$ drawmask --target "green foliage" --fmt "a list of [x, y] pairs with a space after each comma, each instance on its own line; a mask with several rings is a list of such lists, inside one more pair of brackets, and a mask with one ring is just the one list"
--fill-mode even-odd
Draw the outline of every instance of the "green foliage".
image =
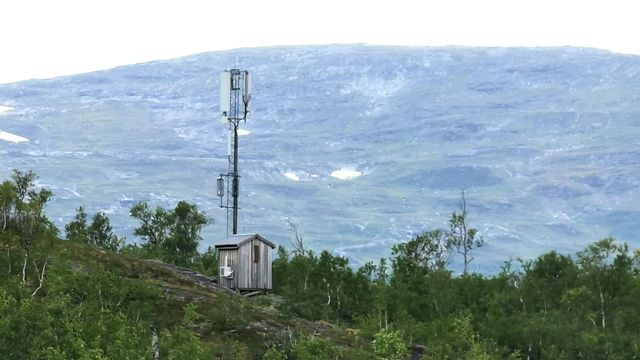
[[339, 356], [339, 352], [332, 344], [330, 340], [313, 336], [298, 338], [293, 347], [293, 353], [298, 360], [331, 360]]
[[[440, 248], [433, 244], [441, 244], [442, 236], [434, 231], [406, 243], [395, 246], [392, 260], [393, 272], [387, 275], [386, 261], [366, 264], [356, 272], [356, 278], [365, 280], [358, 287], [358, 292], [341, 292], [340, 301], [346, 304], [348, 297], [357, 298], [360, 305], [369, 308], [368, 312], [352, 312], [356, 316], [333, 318], [348, 321], [358, 318], [364, 336], [373, 336], [389, 326], [412, 342], [427, 345], [426, 359], [464, 358], [469, 359], [522, 358], [541, 359], [574, 359], [629, 358], [638, 351], [640, 340], [640, 302], [640, 253], [631, 254], [626, 245], [609, 238], [596, 242], [577, 254], [576, 258], [551, 252], [529, 261], [508, 262], [500, 273], [490, 278], [471, 273], [455, 278], [444, 266], [433, 266], [432, 253]], [[313, 319], [325, 317], [318, 309], [323, 309], [327, 293], [321, 282], [314, 281], [316, 274], [325, 274], [319, 269], [328, 269], [340, 273], [341, 267], [329, 266], [328, 255], [318, 257], [310, 253], [305, 256], [288, 257], [285, 249], [279, 249], [281, 255], [274, 265], [274, 276], [282, 279], [284, 288], [278, 289], [294, 313]], [[304, 304], [305, 308], [295, 308], [296, 304]]]
[[117, 251], [125, 241], [114, 234], [108, 217], [102, 212], [96, 213], [92, 219], [91, 225], [87, 223], [87, 214], [84, 207], [80, 206], [77, 210], [74, 220], [65, 225], [65, 229], [68, 240], [90, 244], [103, 249], [113, 251]]
[[203, 318], [210, 320], [210, 322], [207, 329], [219, 333], [235, 332], [249, 325], [252, 320], [250, 316], [250, 309], [245, 302], [235, 301], [234, 298], [230, 298], [225, 294], [220, 294], [219, 297], [225, 300], [221, 300], [219, 305], [207, 308], [202, 314]]
[[[44, 209], [49, 200], [53, 197], [53, 193], [45, 188], [36, 189], [35, 182], [38, 178], [31, 170], [25, 173], [14, 169], [11, 179], [4, 181], [0, 187], [0, 206], [2, 221], [0, 229], [0, 242], [7, 255], [8, 274], [12, 274], [20, 268], [21, 276], [21, 282], [23, 286], [32, 288], [34, 297], [42, 287], [49, 258], [49, 252], [53, 243], [57, 238], [58, 230], [49, 220], [44, 213]], [[18, 255], [20, 260], [16, 259], [12, 254]]]
[[171, 330], [168, 329], [163, 331], [160, 335], [160, 353], [163, 359], [180, 360], [188, 360], [211, 359], [211, 354], [207, 351], [207, 347], [202, 344], [194, 333], [183, 327], [178, 327]]
[[76, 214], [73, 220], [65, 225], [66, 238], [71, 241], [86, 243], [89, 243], [88, 225], [87, 218], [87, 214], [83, 206], [81, 206], [76, 210]]
[[[632, 359], [640, 352], [640, 251], [631, 252], [626, 244], [608, 238], [595, 242], [573, 256], [550, 252], [530, 260], [508, 261], [499, 273], [488, 277], [466, 271], [455, 277], [447, 266], [453, 256], [462, 255], [465, 266], [473, 259], [471, 251], [480, 245], [476, 231], [468, 226], [463, 194], [462, 213], [453, 212], [448, 233], [440, 230], [429, 231], [392, 248], [392, 257], [354, 270], [346, 259], [326, 251], [315, 253], [306, 248], [294, 225], [295, 238], [293, 251], [280, 247], [273, 265], [274, 292], [280, 294], [265, 301], [247, 301], [225, 293], [207, 294], [162, 271], [146, 272], [152, 263], [109, 252], [96, 250], [96, 246], [116, 251], [119, 245], [106, 216], [100, 212], [90, 219], [81, 207], [74, 218], [65, 228], [69, 241], [57, 242], [57, 230], [43, 212], [52, 195], [48, 189], [36, 188], [34, 173], [17, 171], [0, 186], [0, 354], [7, 359], [126, 359], [153, 358], [152, 338], [156, 335], [162, 359], [250, 358], [279, 359], [299, 359], [372, 358], [371, 349], [378, 358], [399, 359], [407, 356], [405, 343], [425, 345], [424, 359]], [[126, 255], [160, 258], [173, 263], [193, 267], [206, 274], [216, 274], [218, 253], [210, 247], [205, 254], [197, 254], [200, 230], [209, 220], [193, 205], [181, 201], [173, 210], [152, 209], [145, 203], [137, 204], [130, 213], [141, 222], [135, 233], [146, 242], [141, 246], [129, 245], [120, 250]], [[349, 325], [352, 336], [332, 337], [344, 330], [326, 321]], [[254, 331], [261, 327], [287, 326], [287, 331]], [[323, 321], [313, 323], [295, 319], [292, 315]], [[178, 283], [169, 289], [165, 284], [171, 279]], [[257, 316], [256, 307], [269, 308]], [[277, 303], [284, 315], [270, 307]]]
[[137, 204], [130, 210], [130, 215], [142, 223], [134, 230], [134, 234], [141, 237], [145, 241], [143, 254], [160, 254], [162, 259], [167, 262], [183, 266], [193, 266], [199, 256], [197, 249], [201, 237], [200, 232], [204, 226], [211, 222], [203, 212], [198, 211], [197, 206], [181, 200], [172, 211], [165, 210], [159, 207], [152, 211], [147, 203], [143, 202]]
[[198, 307], [196, 303], [189, 303], [185, 305], [184, 310], [184, 315], [182, 323], [183, 326], [187, 327], [194, 324], [198, 318], [199, 316], [198, 311]]
[[[384, 258], [379, 264], [367, 263], [351, 275], [345, 262], [324, 251], [319, 256], [306, 249], [297, 233], [292, 252], [280, 247], [274, 265], [274, 290], [285, 298], [285, 310], [308, 319], [323, 319], [358, 324], [361, 337], [374, 337], [387, 329], [394, 329], [399, 337], [426, 346], [425, 359], [494, 359], [498, 358], [573, 359], [630, 358], [640, 347], [640, 269], [640, 250], [631, 255], [627, 246], [609, 238], [594, 243], [573, 257], [551, 252], [530, 260], [508, 261], [498, 275], [486, 277], [466, 271], [460, 276], [453, 276], [447, 266], [453, 255], [461, 255], [466, 266], [473, 258], [471, 251], [482, 245], [476, 231], [468, 226], [464, 202], [459, 213], [453, 212], [448, 232], [437, 230], [426, 232], [407, 242], [392, 246], [391, 273]], [[379, 341], [373, 348], [383, 357]]]
[[42, 358], [83, 359], [150, 358], [148, 323], [144, 321], [134, 321], [123, 312], [129, 302], [125, 293], [133, 290], [123, 285], [110, 283], [109, 279], [113, 280], [120, 278], [110, 276], [101, 270], [95, 270], [93, 276], [85, 276], [66, 268], [69, 265], [57, 260], [59, 266], [53, 267], [48, 275], [48, 285], [42, 296], [32, 297], [13, 281], [4, 281], [0, 293], [0, 331], [0, 351], [6, 359], [38, 359]]
[[163, 245], [165, 255], [170, 262], [180, 265], [186, 266], [190, 266], [198, 255], [197, 246], [201, 239], [200, 232], [203, 226], [210, 222], [203, 213], [198, 211], [196, 205], [190, 204], [184, 201], [180, 201], [172, 212], [168, 213], [167, 221], [170, 227], [170, 235], [165, 241]]
[[140, 202], [130, 209], [130, 213], [131, 217], [138, 219], [142, 224], [134, 230], [134, 235], [139, 236], [149, 244], [152, 245], [162, 245], [168, 236], [169, 229], [168, 216], [167, 211], [160, 207], [156, 207], [156, 209], [152, 211], [147, 202]]
[[536, 259], [523, 265], [526, 274], [522, 277], [524, 296], [529, 299], [527, 305], [530, 309], [538, 311], [547, 312], [561, 309], [561, 303], [563, 294], [563, 290], [574, 285], [577, 280], [578, 269], [573, 261], [570, 257], [557, 254], [555, 251], [542, 255]]
[[389, 283], [389, 277], [386, 259], [382, 257], [377, 266], [370, 262], [366, 263], [358, 271], [358, 275], [362, 278], [368, 279], [369, 283], [367, 288], [363, 291], [371, 294], [369, 298], [374, 310], [372, 313], [360, 317], [360, 325], [365, 327], [366, 333], [370, 335], [375, 334], [377, 331], [388, 328], [388, 312], [391, 295]]
[[408, 280], [422, 276], [426, 273], [432, 271], [436, 271], [445, 269], [450, 260], [450, 245], [447, 240], [447, 236], [442, 230], [432, 230], [424, 233], [405, 243], [396, 244], [392, 248], [392, 260], [394, 277]]
[[274, 282], [274, 291], [284, 296], [286, 300], [286, 310], [309, 319], [340, 320], [351, 320], [367, 312], [372, 300], [370, 296], [368, 278], [361, 273], [354, 272], [348, 265], [348, 259], [332, 255], [327, 251], [323, 251], [318, 257], [312, 252], [298, 252], [289, 260], [285, 251], [280, 251], [280, 256], [273, 262]]
[[286, 356], [282, 353], [274, 346], [270, 346], [267, 350], [262, 357], [262, 360], [285, 360]]
[[407, 356], [408, 352], [406, 345], [404, 344], [398, 331], [386, 330], [382, 330], [375, 335], [372, 343], [374, 352], [380, 359], [391, 360], [399, 360], [403, 359]]
[[430, 346], [424, 358], [429, 359], [454, 359], [489, 360], [503, 358], [517, 358], [517, 354], [510, 354], [496, 345], [490, 340], [482, 338], [473, 328], [470, 314], [466, 312], [450, 319], [447, 325], [442, 329], [445, 333], [445, 337], [446, 341], [440, 341], [436, 342]]
[[26, 250], [37, 241], [38, 237], [51, 237], [57, 235], [57, 230], [44, 214], [44, 208], [53, 196], [52, 192], [45, 188], [36, 189], [35, 184], [37, 177], [32, 171], [22, 172], [18, 170], [14, 170], [10, 180], [5, 180], [0, 187], [0, 209], [2, 212], [2, 221], [0, 229], [4, 233], [13, 233], [19, 238], [21, 247]]
[[171, 328], [165, 329], [160, 333], [159, 340], [159, 347], [161, 358], [166, 359], [183, 360], [196, 359], [210, 359], [214, 348], [200, 340], [200, 336], [190, 329], [198, 325], [200, 318], [197, 303], [187, 303], [182, 310], [184, 314], [181, 323]]
[[88, 232], [90, 241], [97, 247], [112, 251], [116, 251], [120, 247], [123, 242], [123, 240], [114, 235], [108, 217], [103, 213], [101, 212], [94, 215], [91, 225], [89, 227]]
[[199, 271], [203, 274], [209, 276], [218, 276], [218, 266], [219, 252], [215, 249], [209, 246], [206, 251], [195, 258], [194, 262], [193, 267]]

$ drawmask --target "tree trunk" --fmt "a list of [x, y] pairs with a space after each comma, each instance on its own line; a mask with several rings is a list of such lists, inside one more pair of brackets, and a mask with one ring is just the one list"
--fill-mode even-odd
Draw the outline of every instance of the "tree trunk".
[[601, 320], [602, 329], [604, 330], [606, 328], [605, 309], [604, 298], [601, 286], [599, 285], [600, 304]]
[[34, 291], [31, 296], [34, 297], [41, 288], [42, 288], [44, 279], [45, 272], [48, 261], [48, 256], [42, 266], [42, 270], [41, 274], [39, 274], [38, 273], [38, 270], [37, 265], [35, 261], [33, 263], [36, 270], [36, 275], [37, 273], [38, 275], [39, 283], [39, 285]]
[[385, 309], [384, 313], [385, 317], [385, 330], [388, 330], [388, 313], [386, 309]]
[[325, 283], [327, 291], [327, 301], [326, 306], [329, 307], [331, 303], [331, 297], [330, 286], [328, 282], [327, 282], [325, 278], [323, 278], [323, 282]]
[[436, 310], [439, 315], [442, 315], [439, 308], [438, 303], [435, 297], [435, 296], [432, 297], [435, 307]]
[[26, 269], [28, 257], [28, 253], [29, 252], [25, 251], [23, 264], [22, 271], [22, 283], [25, 284], [26, 282]]
[[468, 250], [467, 251], [466, 246], [465, 244], [465, 249], [463, 255], [464, 265], [463, 270], [463, 274], [467, 275], [469, 261], [468, 260], [468, 254], [467, 256]]

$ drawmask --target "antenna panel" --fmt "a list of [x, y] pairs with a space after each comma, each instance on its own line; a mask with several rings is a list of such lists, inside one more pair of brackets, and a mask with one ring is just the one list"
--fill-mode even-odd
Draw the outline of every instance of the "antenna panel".
[[252, 86], [251, 79], [251, 75], [249, 72], [245, 72], [245, 95], [250, 95], [251, 93], [251, 84]]
[[231, 80], [231, 73], [226, 71], [221, 73], [220, 78], [220, 102], [219, 100], [220, 108], [220, 112], [229, 114], [230, 108], [230, 102]]
[[244, 89], [243, 99], [245, 104], [245, 112], [250, 113], [251, 111], [251, 76], [249, 72], [245, 72], [244, 79], [245, 80]]
[[224, 180], [222, 177], [218, 177], [217, 180], [217, 196], [221, 198], [224, 197], [224, 190], [225, 192], [224, 184]]

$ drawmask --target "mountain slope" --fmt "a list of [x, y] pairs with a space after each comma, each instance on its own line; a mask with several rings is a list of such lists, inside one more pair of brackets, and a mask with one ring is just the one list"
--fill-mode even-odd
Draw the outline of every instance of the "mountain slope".
[[[103, 210], [109, 214], [115, 227], [130, 238], [133, 225], [127, 211], [136, 202], [143, 200], [170, 207], [180, 198], [195, 202], [217, 220], [206, 230], [204, 246], [220, 242], [225, 236], [225, 216], [215, 196], [215, 177], [226, 170], [226, 125], [217, 120], [218, 72], [233, 66], [250, 70], [254, 77], [254, 114], [244, 127], [252, 133], [241, 139], [241, 232], [259, 232], [285, 246], [290, 238], [284, 217], [291, 217], [313, 249], [333, 249], [357, 262], [385, 256], [391, 245], [424, 230], [447, 226], [448, 216], [456, 207], [460, 187], [468, 190], [472, 225], [478, 227], [488, 242], [471, 264], [481, 271], [493, 272], [510, 256], [533, 256], [551, 248], [570, 253], [590, 242], [610, 234], [637, 245], [639, 171], [640, 142], [640, 58], [589, 49], [565, 48], [410, 48], [358, 46], [323, 46], [245, 49], [196, 55], [179, 59], [127, 66], [100, 72], [46, 80], [0, 85], [0, 104], [15, 108], [0, 115], [0, 129], [31, 140], [21, 143], [0, 142], [3, 177], [13, 168], [32, 168], [57, 195], [48, 210], [60, 225], [72, 218], [67, 209], [85, 204], [89, 212]], [[363, 175], [346, 181], [330, 176], [340, 169], [360, 171]]]

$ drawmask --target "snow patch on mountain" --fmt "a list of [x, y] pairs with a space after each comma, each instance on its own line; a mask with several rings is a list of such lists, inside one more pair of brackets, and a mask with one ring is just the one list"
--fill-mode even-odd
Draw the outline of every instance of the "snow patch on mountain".
[[[27, 142], [30, 140], [26, 138], [12, 133], [0, 130], [0, 140], [2, 140], [15, 143]], [[0, 106], [0, 114], [2, 114], [10, 111], [16, 109], [14, 108], [9, 106], [1, 105]]]
[[298, 175], [292, 172], [286, 172], [285, 171], [284, 176], [293, 181], [300, 181], [300, 179]]
[[345, 168], [341, 168], [343, 169], [336, 170], [331, 173], [331, 176], [342, 180], [347, 180], [351, 179], [356, 178], [362, 175], [361, 171]]
[[2, 140], [15, 143], [27, 142], [30, 140], [26, 138], [12, 133], [0, 130], [0, 140]]

